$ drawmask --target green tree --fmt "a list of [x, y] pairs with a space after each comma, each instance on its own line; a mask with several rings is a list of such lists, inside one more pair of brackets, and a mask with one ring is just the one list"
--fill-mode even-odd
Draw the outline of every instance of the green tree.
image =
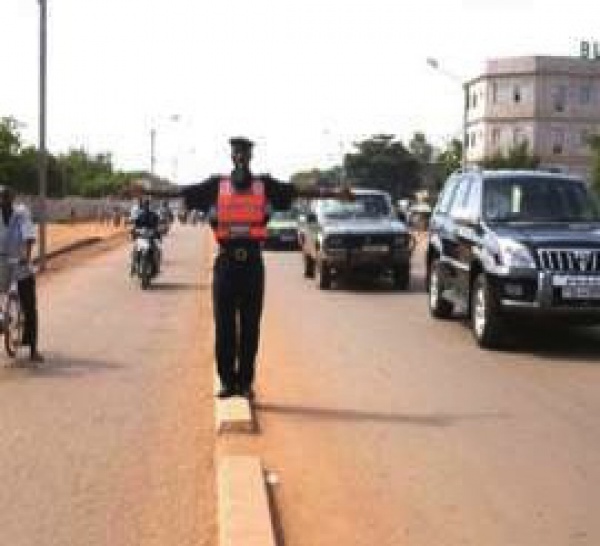
[[436, 160], [442, 178], [441, 183], [443, 183], [452, 173], [461, 168], [462, 163], [463, 147], [462, 141], [458, 139], [453, 139], [447, 144], [446, 148], [441, 151]]
[[484, 159], [479, 163], [483, 168], [494, 169], [534, 169], [538, 167], [540, 162], [540, 158], [530, 153], [528, 142], [524, 141], [511, 147], [505, 152], [499, 151], [490, 157]]
[[424, 133], [420, 132], [415, 132], [409, 143], [409, 150], [421, 165], [426, 165], [431, 162], [433, 154], [433, 146], [428, 142]]
[[394, 199], [410, 197], [418, 186], [419, 163], [401, 141], [395, 139], [394, 135], [380, 134], [354, 144], [357, 152], [347, 154], [344, 158], [344, 167], [347, 178], [354, 184], [361, 186], [384, 190], [390, 193]]

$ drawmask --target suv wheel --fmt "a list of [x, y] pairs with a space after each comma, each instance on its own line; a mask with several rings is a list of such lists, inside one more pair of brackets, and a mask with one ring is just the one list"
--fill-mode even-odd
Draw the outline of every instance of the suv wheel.
[[428, 282], [428, 300], [430, 313], [433, 317], [443, 319], [450, 318], [454, 308], [453, 304], [442, 297], [443, 285], [442, 287], [440, 272], [440, 265], [438, 260], [435, 260], [431, 263]]
[[309, 256], [305, 254], [303, 254], [304, 268], [304, 277], [307, 278], [314, 278], [315, 274], [315, 263], [313, 259]]
[[401, 290], [406, 290], [409, 288], [410, 280], [410, 267], [407, 263], [406, 265], [398, 266], [393, 269], [392, 273], [393, 277], [392, 276], [393, 284], [394, 288]]
[[494, 348], [499, 346], [503, 340], [504, 326], [502, 319], [499, 313], [498, 303], [493, 294], [485, 275], [481, 273], [476, 278], [473, 284], [471, 292], [471, 323], [474, 336], [480, 347], [487, 348]]
[[330, 288], [332, 279], [331, 268], [326, 264], [322, 262], [319, 262], [317, 268], [317, 284], [320, 289], [325, 290]]

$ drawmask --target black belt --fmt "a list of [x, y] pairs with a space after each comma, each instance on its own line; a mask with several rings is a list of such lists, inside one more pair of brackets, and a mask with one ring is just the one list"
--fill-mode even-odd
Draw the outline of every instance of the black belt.
[[220, 247], [218, 253], [219, 256], [223, 256], [231, 260], [239, 263], [243, 263], [248, 262], [252, 260], [260, 259], [261, 255], [261, 251], [260, 248], [254, 248], [236, 247], [230, 248], [224, 247]]

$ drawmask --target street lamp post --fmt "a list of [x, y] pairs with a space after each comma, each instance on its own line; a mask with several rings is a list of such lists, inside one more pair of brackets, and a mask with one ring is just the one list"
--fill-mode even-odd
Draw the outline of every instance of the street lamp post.
[[44, 270], [46, 266], [46, 244], [47, 204], [46, 200], [47, 196], [47, 160], [46, 137], [47, 67], [47, 0], [38, 0], [40, 11], [39, 76], [39, 142], [38, 159], [39, 181], [39, 251], [38, 264], [40, 270]]
[[469, 91], [467, 82], [465, 82], [457, 76], [441, 67], [437, 59], [431, 58], [427, 58], [427, 64], [434, 69], [437, 70], [453, 81], [461, 85], [463, 96], [463, 108], [462, 131], [462, 153], [461, 164], [463, 168], [466, 168], [467, 162], [468, 134], [468, 111], [469, 97], [468, 95]]

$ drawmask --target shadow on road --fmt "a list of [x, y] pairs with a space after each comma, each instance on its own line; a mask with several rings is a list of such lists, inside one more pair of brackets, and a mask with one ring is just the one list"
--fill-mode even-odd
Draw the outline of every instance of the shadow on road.
[[446, 427], [454, 425], [461, 421], [478, 420], [492, 420], [507, 419], [508, 415], [499, 413], [447, 414], [416, 415], [373, 412], [356, 410], [307, 407], [266, 403], [268, 404], [255, 404], [256, 412], [274, 413], [278, 414], [310, 419], [362, 422], [367, 421], [433, 427]]
[[6, 363], [0, 371], [0, 381], [4, 381], [27, 377], [30, 378], [72, 378], [114, 370], [122, 369], [122, 365], [110, 363], [101, 360], [76, 358], [64, 355], [50, 353], [45, 355], [45, 361], [39, 365], [32, 364], [26, 359], [11, 361]]
[[521, 326], [512, 336], [503, 352], [512, 353], [528, 353], [544, 359], [568, 362], [569, 360], [596, 364], [600, 364], [600, 329], [596, 327], [582, 327], [578, 328], [554, 326], [543, 327]]
[[334, 281], [332, 291], [341, 291], [359, 295], [365, 294], [371, 295], [375, 294], [396, 295], [400, 296], [408, 294], [420, 294], [425, 293], [425, 283], [422, 276], [412, 276], [410, 282], [410, 287], [406, 290], [397, 289], [393, 287], [389, 279], [381, 278], [376, 279], [355, 277], [344, 278]]
[[208, 285], [196, 283], [182, 282], [162, 282], [158, 281], [155, 283], [150, 285], [150, 289], [154, 291], [171, 292], [189, 291], [202, 290], [206, 290], [208, 287]]

